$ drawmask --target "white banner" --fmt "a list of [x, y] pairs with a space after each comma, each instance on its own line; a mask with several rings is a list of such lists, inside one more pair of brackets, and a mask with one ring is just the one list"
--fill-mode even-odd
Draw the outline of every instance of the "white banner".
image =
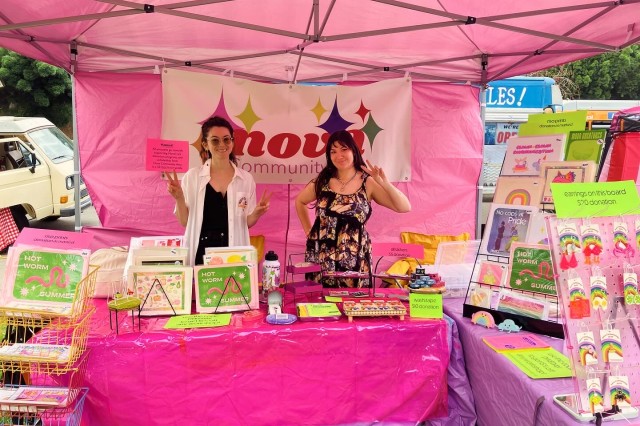
[[404, 78], [389, 80], [358, 87], [269, 84], [207, 74], [168, 69], [163, 71], [163, 114], [162, 139], [187, 140], [192, 146], [190, 153], [190, 168], [201, 164], [199, 153], [201, 124], [210, 117], [216, 115], [226, 118], [234, 128], [234, 151], [242, 168], [252, 173], [257, 183], [306, 183], [317, 175], [326, 163], [325, 157], [326, 143], [331, 133], [338, 130], [349, 130], [360, 148], [364, 159], [382, 167], [390, 181], [409, 181], [411, 176], [410, 139], [411, 117], [411, 82]]

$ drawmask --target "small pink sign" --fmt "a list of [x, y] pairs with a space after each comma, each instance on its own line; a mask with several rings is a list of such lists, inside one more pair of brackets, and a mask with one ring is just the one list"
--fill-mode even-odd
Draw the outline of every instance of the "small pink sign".
[[146, 170], [153, 171], [167, 171], [186, 172], [189, 167], [189, 143], [186, 141], [181, 141], [157, 139], [148, 138], [146, 148]]
[[405, 257], [420, 259], [424, 258], [424, 247], [418, 244], [394, 243], [372, 243], [372, 255], [378, 257], [390, 257], [407, 258]]
[[90, 249], [93, 236], [86, 233], [62, 231], [58, 230], [49, 230], [25, 227], [19, 235], [15, 243], [16, 246], [22, 245], [26, 245], [58, 249]]

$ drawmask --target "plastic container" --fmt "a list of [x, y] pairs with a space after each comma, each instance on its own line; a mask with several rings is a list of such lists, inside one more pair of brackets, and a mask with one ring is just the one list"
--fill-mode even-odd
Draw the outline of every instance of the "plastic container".
[[280, 281], [280, 263], [277, 254], [273, 251], [268, 251], [263, 262], [262, 275], [263, 289], [266, 291], [270, 291], [279, 287]]

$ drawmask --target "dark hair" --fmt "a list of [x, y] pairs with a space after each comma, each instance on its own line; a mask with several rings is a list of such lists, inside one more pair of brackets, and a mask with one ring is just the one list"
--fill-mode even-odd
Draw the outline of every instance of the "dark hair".
[[354, 158], [354, 166], [357, 171], [363, 171], [362, 167], [366, 165], [362, 157], [359, 149], [354, 140], [352, 135], [347, 130], [341, 130], [335, 132], [330, 136], [326, 146], [326, 150], [325, 154], [326, 158], [326, 165], [316, 178], [314, 186], [316, 197], [319, 195], [323, 188], [329, 181], [332, 177], [336, 177], [337, 170], [331, 160], [331, 149], [335, 143], [336, 143], [351, 150]]
[[[227, 120], [219, 116], [213, 116], [208, 119], [202, 124], [201, 131], [200, 139], [202, 144], [204, 144], [206, 139], [207, 134], [212, 127], [222, 127], [226, 128], [229, 132], [232, 139], [233, 139], [234, 135], [233, 127], [231, 125]], [[203, 163], [209, 158], [211, 154], [204, 150], [204, 149], [200, 152]], [[233, 151], [232, 150], [229, 157], [232, 162], [236, 165], [238, 164], [238, 160]]]

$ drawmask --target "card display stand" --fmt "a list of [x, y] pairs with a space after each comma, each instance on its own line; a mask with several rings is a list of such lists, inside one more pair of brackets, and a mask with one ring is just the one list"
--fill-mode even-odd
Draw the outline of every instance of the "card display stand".
[[285, 291], [290, 291], [294, 296], [294, 303], [298, 296], [314, 293], [322, 293], [323, 289], [322, 284], [315, 281], [305, 279], [296, 281], [296, 275], [321, 272], [321, 267], [320, 265], [307, 262], [297, 262], [293, 261], [298, 258], [303, 258], [304, 254], [300, 253], [298, 254], [290, 254], [288, 257], [288, 261], [285, 267], [285, 274], [284, 287]]
[[[0, 329], [5, 330], [4, 338], [0, 344], [0, 370], [2, 374], [3, 398], [0, 402], [0, 418], [4, 424], [39, 425], [79, 425], [87, 389], [82, 387], [87, 363], [87, 341], [91, 319], [95, 309], [88, 299], [93, 294], [98, 267], [90, 267], [90, 273], [78, 283], [71, 310], [63, 314], [39, 310], [19, 309], [12, 307], [0, 307]], [[12, 400], [11, 391], [30, 397]], [[50, 395], [41, 397], [37, 395]]]
[[[557, 296], [538, 292], [511, 288], [501, 282], [494, 284], [488, 284], [477, 279], [482, 262], [492, 262], [497, 265], [504, 265], [504, 274], [508, 274], [509, 264], [509, 256], [488, 255], [478, 253], [469, 287], [466, 294], [463, 309], [463, 316], [469, 318], [478, 312], [483, 311], [492, 316], [497, 325], [508, 319], [512, 320], [522, 330], [559, 338], [563, 338], [564, 334]], [[515, 295], [520, 295], [530, 298], [534, 298], [548, 305], [548, 313], [545, 320], [495, 309], [499, 299], [504, 292], [510, 292]], [[475, 289], [479, 289], [487, 294], [486, 304], [481, 305], [471, 298]]]
[[[619, 419], [637, 417], [638, 411], [635, 407], [640, 401], [640, 342], [638, 331], [640, 312], [640, 300], [637, 289], [625, 279], [625, 273], [640, 274], [640, 214], [611, 217], [581, 218], [559, 218], [552, 216], [547, 219], [552, 259], [556, 273], [556, 285], [564, 316], [565, 339], [574, 376], [575, 393], [572, 398], [578, 411], [570, 413], [584, 418]], [[579, 249], [574, 251], [575, 261], [566, 263], [567, 253], [558, 229], [581, 229], [585, 224], [600, 230], [602, 250], [596, 258], [589, 256], [588, 246], [581, 237]], [[611, 389], [611, 377], [625, 376], [627, 380], [627, 386], [615, 386]], [[618, 334], [617, 338], [612, 339], [608, 336]]]

